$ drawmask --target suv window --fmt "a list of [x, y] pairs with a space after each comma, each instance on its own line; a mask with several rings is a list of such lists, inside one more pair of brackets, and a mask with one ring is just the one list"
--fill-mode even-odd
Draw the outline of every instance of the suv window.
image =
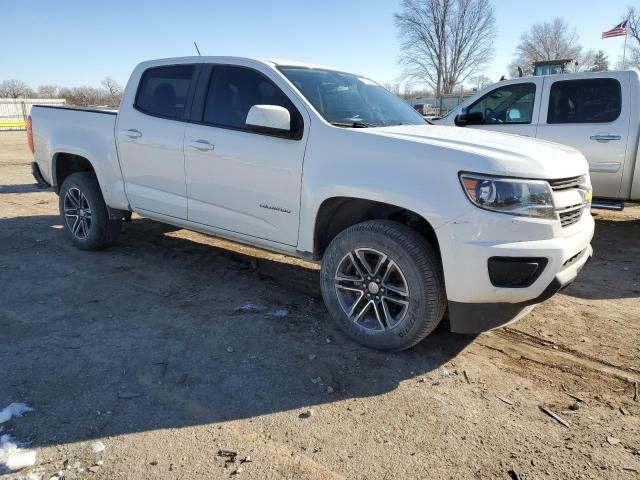
[[172, 65], [147, 69], [143, 74], [137, 94], [135, 106], [140, 110], [146, 113], [173, 119], [183, 119], [185, 114], [185, 108], [196, 67], [195, 65]]
[[248, 68], [232, 66], [216, 66], [211, 78], [206, 99], [203, 118], [204, 123], [222, 127], [245, 130], [247, 114], [253, 105], [272, 105], [281, 106], [288, 109], [291, 115], [292, 129], [295, 133], [299, 125], [299, 114], [286, 95], [264, 75], [254, 70]]
[[604, 123], [616, 121], [621, 112], [621, 86], [617, 80], [610, 78], [600, 79], [572, 80], [554, 82], [551, 87], [547, 120], [548, 124], [573, 123]]
[[530, 124], [532, 119], [535, 99], [536, 87], [535, 83], [519, 83], [501, 87], [491, 91], [469, 106], [468, 111], [468, 123], [473, 124]]

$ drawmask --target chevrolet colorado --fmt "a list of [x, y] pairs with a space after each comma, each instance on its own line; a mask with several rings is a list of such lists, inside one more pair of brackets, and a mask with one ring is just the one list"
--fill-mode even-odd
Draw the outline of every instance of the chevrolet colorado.
[[412, 108], [369, 79], [333, 69], [294, 62], [222, 57], [188, 57], [143, 62], [135, 68], [127, 85], [118, 111], [34, 107], [28, 127], [29, 143], [34, 153], [33, 172], [40, 186], [51, 187], [58, 193], [60, 213], [67, 237], [80, 249], [93, 250], [112, 245], [132, 211], [155, 220], [321, 263], [321, 291], [329, 312], [348, 335], [365, 346], [388, 350], [409, 349], [435, 329], [447, 310], [452, 331], [472, 334], [510, 323], [570, 283], [592, 255], [593, 220], [590, 214], [591, 189], [588, 165], [583, 155], [571, 147], [505, 134], [428, 125]]

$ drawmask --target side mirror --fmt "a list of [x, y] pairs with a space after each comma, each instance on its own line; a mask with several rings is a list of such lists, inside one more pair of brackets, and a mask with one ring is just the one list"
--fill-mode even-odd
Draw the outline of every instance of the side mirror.
[[290, 112], [284, 107], [273, 105], [253, 105], [249, 111], [245, 123], [249, 129], [258, 133], [270, 134], [280, 136], [291, 136], [291, 119]]
[[507, 118], [508, 122], [520, 122], [522, 118], [522, 116], [521, 111], [517, 108], [511, 108], [507, 110]]
[[454, 122], [456, 126], [463, 127], [468, 125], [469, 121], [468, 109], [466, 107], [462, 107], [459, 114], [454, 118]]

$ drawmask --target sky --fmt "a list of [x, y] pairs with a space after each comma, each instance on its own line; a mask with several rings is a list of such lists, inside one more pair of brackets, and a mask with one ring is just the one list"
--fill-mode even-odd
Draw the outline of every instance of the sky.
[[[22, 80], [34, 88], [45, 83], [63, 86], [98, 85], [104, 77], [111, 76], [124, 86], [131, 71], [137, 63], [150, 59], [197, 54], [192, 42], [196, 40], [203, 55], [229, 55], [291, 59], [332, 66], [371, 78], [381, 83], [397, 81], [401, 74], [398, 59], [400, 51], [393, 15], [400, 10], [400, 0], [238, 0], [234, 1], [186, 0], [181, 2], [160, 0], [111, 0], [107, 1], [67, 0], [34, 0], [28, 1], [0, 0], [0, 21], [3, 43], [0, 53], [0, 81], [14, 78]], [[601, 2], [589, 0], [494, 0], [498, 33], [494, 57], [484, 73], [495, 82], [506, 73], [521, 33], [537, 22], [560, 16], [577, 28], [581, 43], [586, 49], [605, 50], [613, 67], [622, 53], [624, 37], [601, 40], [600, 34], [618, 23], [627, 6], [637, 0], [609, 0]]]

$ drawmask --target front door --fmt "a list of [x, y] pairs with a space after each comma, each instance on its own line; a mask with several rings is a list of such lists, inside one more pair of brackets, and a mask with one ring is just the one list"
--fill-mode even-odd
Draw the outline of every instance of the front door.
[[150, 67], [142, 75], [134, 106], [121, 109], [117, 126], [117, 140], [118, 154], [122, 168], [127, 196], [134, 210], [156, 213], [182, 219], [187, 219], [187, 204], [184, 162], [184, 140], [185, 126], [184, 119], [187, 112], [187, 104], [198, 66], [192, 64]]
[[542, 79], [532, 78], [530, 82], [502, 85], [490, 91], [467, 106], [469, 122], [468, 127], [509, 133], [532, 137], [536, 136], [536, 124], [538, 120], [539, 105], [542, 87]]
[[[302, 169], [307, 134], [301, 113], [275, 83], [256, 70], [239, 66], [222, 65], [214, 67], [208, 85], [205, 104], [199, 122], [187, 126], [185, 136], [185, 154], [189, 220], [224, 230], [289, 245], [297, 245]], [[278, 105], [287, 108], [291, 114], [294, 135], [290, 138], [254, 133], [247, 128], [245, 120], [252, 105]]]
[[604, 78], [580, 77], [558, 80], [546, 78], [539, 125], [537, 134], [538, 138], [569, 145], [581, 151], [589, 162], [590, 174], [593, 186], [594, 196], [613, 199], [620, 198], [621, 183], [623, 175], [629, 130], [629, 121], [631, 106], [629, 102], [622, 102], [622, 98], [629, 98], [629, 76], [623, 72], [607, 72]]

